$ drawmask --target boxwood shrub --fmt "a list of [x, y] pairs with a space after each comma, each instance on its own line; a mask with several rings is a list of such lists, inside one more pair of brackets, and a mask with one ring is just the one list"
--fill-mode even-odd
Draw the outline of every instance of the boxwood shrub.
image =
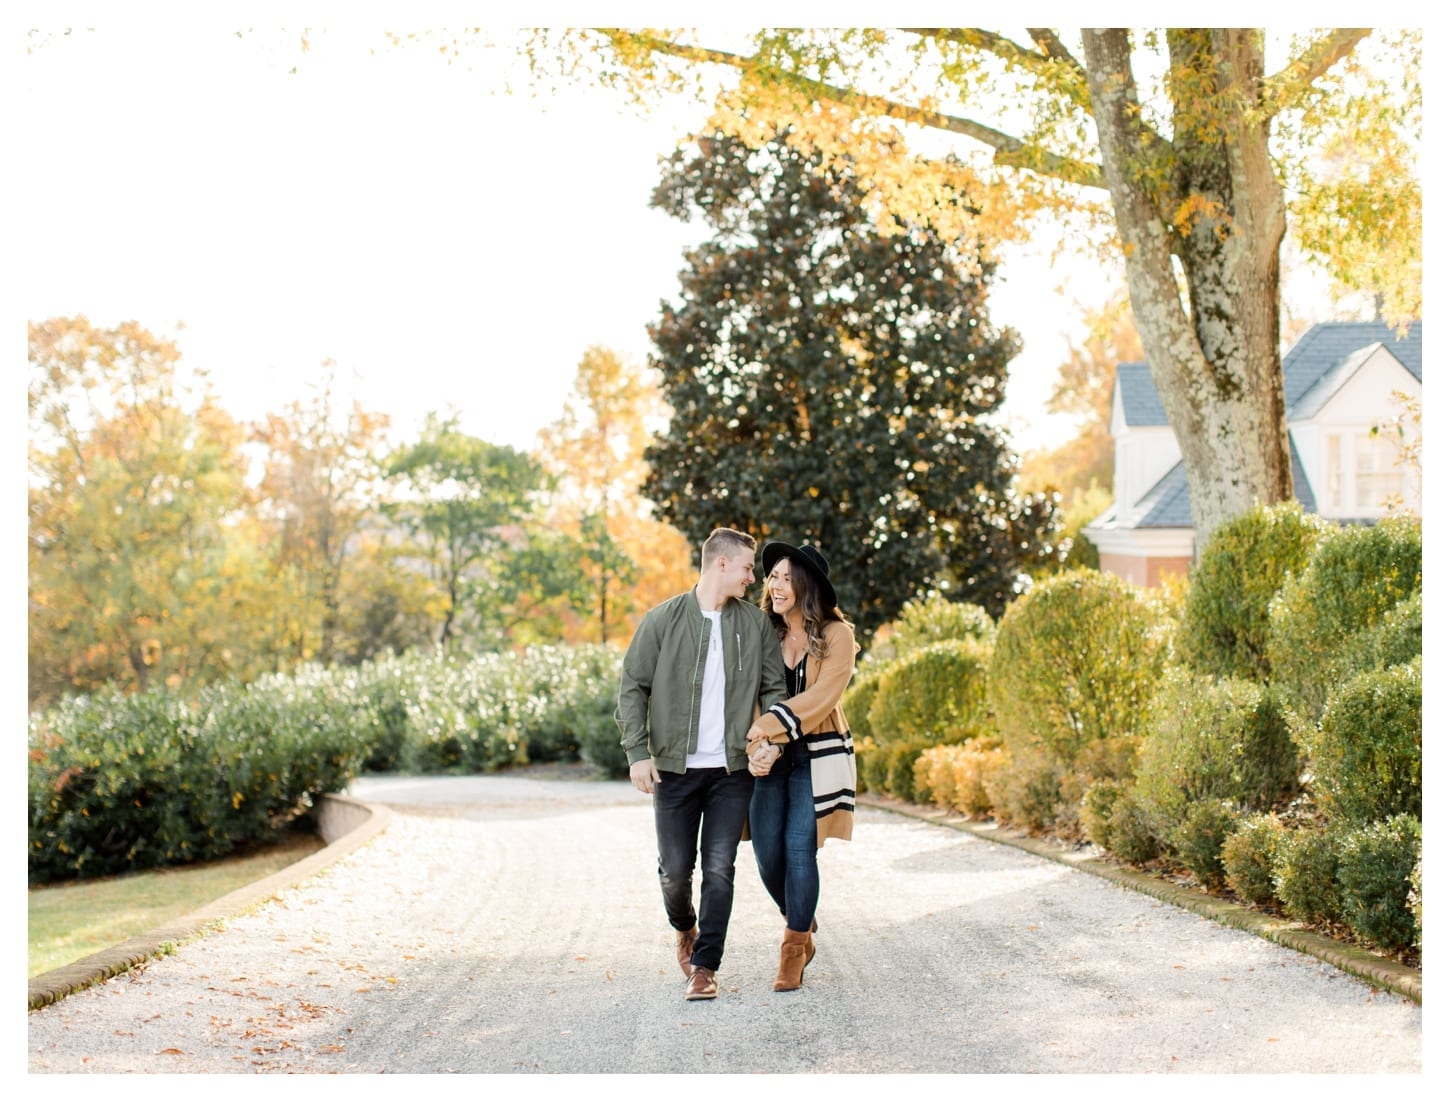
[[1188, 804], [1183, 820], [1171, 831], [1169, 841], [1175, 855], [1207, 890], [1217, 891], [1225, 885], [1225, 871], [1223, 849], [1226, 840], [1238, 824], [1240, 817], [1237, 806], [1231, 800], [1201, 799]]
[[1140, 733], [1167, 656], [1167, 643], [1160, 614], [1128, 583], [1109, 574], [1073, 570], [1050, 578], [1013, 602], [1003, 614], [990, 664], [988, 695], [997, 726], [1010, 752], [1038, 746], [1055, 761], [1073, 763], [1087, 746], [1107, 738]]
[[1319, 724], [1298, 723], [1294, 729], [1309, 766], [1315, 802], [1330, 818], [1361, 826], [1400, 814], [1422, 815], [1422, 713], [1421, 658], [1411, 662], [1384, 670], [1371, 670], [1356, 675], [1332, 696]]
[[1249, 680], [1217, 679], [1178, 667], [1169, 668], [1154, 699], [1148, 728], [1142, 742], [1137, 776], [1138, 798], [1161, 840], [1178, 849], [1171, 839], [1193, 805], [1201, 801], [1226, 800], [1246, 811], [1264, 811], [1297, 792], [1300, 758], [1287, 720], [1275, 695], [1263, 685]]
[[1417, 945], [1421, 929], [1410, 899], [1413, 873], [1421, 858], [1422, 828], [1420, 820], [1413, 815], [1402, 814], [1347, 831], [1341, 836], [1338, 873], [1342, 918], [1356, 933], [1378, 946], [1395, 952]]
[[1404, 518], [1392, 518], [1371, 526], [1348, 526], [1333, 530], [1319, 540], [1303, 572], [1285, 585], [1270, 607], [1269, 661], [1275, 683], [1282, 688], [1290, 705], [1309, 723], [1317, 720], [1334, 689], [1361, 660], [1368, 630], [1380, 627], [1395, 607], [1421, 590], [1422, 540], [1419, 522]]
[[1304, 569], [1318, 540], [1329, 530], [1326, 521], [1305, 512], [1296, 501], [1268, 507], [1261, 506], [1225, 522], [1213, 531], [1190, 575], [1176, 651], [1179, 661], [1199, 672], [1220, 677], [1267, 681], [1269, 677], [1270, 604], [1286, 582]]
[[1167, 659], [1169, 623], [1160, 605], [1120, 578], [1088, 571], [1073, 571], [1053, 576], [1011, 603], [1000, 621], [988, 676], [988, 701], [995, 725], [1010, 755], [993, 804], [1028, 829], [1054, 829], [1072, 837], [1080, 831], [1077, 817], [1082, 796], [1093, 780], [1130, 775], [1150, 703]]
[[1316, 825], [1287, 830], [1275, 846], [1273, 867], [1274, 895], [1281, 901], [1288, 915], [1308, 923], [1340, 919], [1340, 907], [1338, 880], [1338, 845], [1327, 827]]
[[1273, 872], [1278, 843], [1285, 833], [1285, 825], [1274, 812], [1266, 812], [1245, 817], [1225, 840], [1222, 849], [1225, 883], [1239, 897], [1254, 904], [1267, 905], [1274, 901], [1274, 885]]
[[985, 609], [973, 603], [952, 601], [934, 591], [925, 597], [907, 602], [901, 609], [896, 619], [879, 631], [872, 647], [873, 658], [886, 662], [935, 642], [971, 640], [991, 646], [997, 627]]
[[991, 651], [981, 643], [967, 640], [932, 642], [897, 658], [876, 680], [875, 693], [869, 714], [869, 729], [876, 743], [883, 745], [902, 740], [923, 739], [937, 745], [989, 733], [990, 727], [986, 703], [986, 684]]
[[889, 663], [874, 664], [858, 665], [850, 683], [842, 699], [842, 708], [854, 738], [858, 742], [874, 738], [870, 720], [870, 712], [875, 700], [880, 677], [889, 667]]
[[987, 740], [972, 740], [961, 745], [942, 745], [926, 749], [917, 760], [915, 782], [919, 798], [972, 818], [984, 818], [993, 809], [987, 786], [988, 781], [1005, 763], [1006, 751]]

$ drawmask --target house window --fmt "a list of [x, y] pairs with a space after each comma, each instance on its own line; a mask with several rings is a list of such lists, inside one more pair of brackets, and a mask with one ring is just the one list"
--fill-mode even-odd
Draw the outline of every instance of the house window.
[[1397, 465], [1398, 451], [1393, 441], [1384, 436], [1365, 433], [1336, 433], [1326, 436], [1326, 498], [1331, 510], [1337, 515], [1367, 517], [1378, 515], [1384, 511], [1390, 499], [1407, 491], [1406, 471]]
[[1404, 471], [1396, 466], [1398, 452], [1393, 442], [1381, 435], [1358, 434], [1355, 438], [1355, 505], [1357, 509], [1379, 510], [1391, 497], [1404, 492]]

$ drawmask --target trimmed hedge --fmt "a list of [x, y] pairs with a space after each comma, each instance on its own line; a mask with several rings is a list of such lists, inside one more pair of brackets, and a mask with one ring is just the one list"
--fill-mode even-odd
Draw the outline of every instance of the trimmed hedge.
[[870, 712], [875, 700], [880, 679], [890, 665], [873, 665], [866, 666], [858, 665], [841, 703], [842, 707], [855, 742], [874, 738], [874, 733], [870, 723]]
[[1225, 871], [1223, 852], [1225, 842], [1238, 824], [1239, 818], [1235, 805], [1230, 800], [1202, 799], [1189, 804], [1182, 822], [1171, 831], [1169, 841], [1175, 854], [1206, 889], [1215, 892], [1225, 885]]
[[996, 628], [991, 616], [981, 606], [967, 602], [953, 602], [934, 591], [923, 598], [907, 602], [901, 609], [896, 619], [879, 632], [880, 640], [872, 649], [879, 659], [885, 661], [904, 656], [920, 648], [937, 642], [971, 640], [991, 646]]
[[1274, 895], [1282, 902], [1287, 913], [1293, 917], [1309, 923], [1338, 919], [1341, 915], [1338, 882], [1338, 845], [1328, 829], [1317, 826], [1308, 826], [1285, 832], [1275, 847], [1273, 862]]
[[927, 740], [921, 739], [898, 741], [882, 746], [868, 739], [856, 743], [858, 786], [861, 791], [869, 791], [897, 798], [909, 802], [917, 802], [919, 795], [916, 784], [916, 761], [935, 744]]
[[1318, 542], [1307, 566], [1299, 576], [1287, 582], [1270, 607], [1269, 660], [1275, 683], [1282, 689], [1290, 705], [1308, 722], [1317, 721], [1331, 694], [1350, 670], [1360, 669], [1368, 631], [1381, 627], [1398, 606], [1421, 589], [1422, 537], [1419, 522], [1403, 518], [1392, 518], [1368, 527], [1352, 526], [1332, 530]]
[[161, 689], [129, 696], [113, 691], [69, 701], [31, 720], [29, 784], [29, 878], [32, 883], [112, 874], [218, 858], [247, 845], [272, 840], [290, 821], [309, 811], [318, 795], [343, 789], [361, 769], [367, 753], [350, 729], [348, 704], [330, 679], [307, 672], [292, 678], [268, 677], [246, 687], [225, 686], [205, 688], [191, 704]]
[[994, 808], [1003, 816], [1031, 830], [1052, 830], [1068, 838], [1080, 836], [1079, 810], [1083, 795], [1094, 780], [1130, 776], [1136, 763], [1138, 742], [1167, 656], [1170, 621], [1162, 603], [1112, 575], [1075, 571], [1053, 576], [1009, 605], [999, 624], [988, 680], [988, 702], [1010, 759], [992, 787]]
[[924, 739], [936, 744], [957, 741], [990, 732], [986, 701], [986, 683], [991, 651], [979, 642], [964, 640], [931, 643], [897, 658], [877, 679], [869, 714], [869, 729], [876, 742], [883, 745], [901, 740]]
[[1240, 821], [1233, 833], [1225, 839], [1222, 849], [1222, 858], [1226, 884], [1241, 898], [1258, 905], [1270, 904], [1274, 898], [1273, 869], [1279, 842], [1285, 834], [1284, 824], [1273, 812], [1250, 816]]
[[1161, 839], [1178, 848], [1170, 839], [1194, 804], [1206, 800], [1226, 800], [1248, 811], [1263, 811], [1297, 792], [1300, 761], [1287, 721], [1274, 695], [1260, 684], [1246, 680], [1219, 680], [1180, 668], [1170, 668], [1155, 695], [1149, 727], [1140, 749], [1137, 796]]
[[915, 763], [915, 787], [922, 798], [943, 808], [956, 811], [971, 818], [983, 818], [993, 809], [987, 785], [989, 781], [1004, 765], [1007, 755], [1001, 747], [974, 741], [961, 745], [943, 745], [926, 749]]
[[1311, 789], [1320, 808], [1332, 819], [1360, 826], [1403, 813], [1422, 817], [1422, 708], [1421, 659], [1407, 664], [1358, 674], [1332, 696], [1319, 725], [1298, 724], [1294, 731], [1311, 769]]
[[1261, 506], [1224, 523], [1213, 532], [1191, 573], [1176, 650], [1180, 660], [1195, 671], [1220, 677], [1267, 681], [1269, 677], [1270, 604], [1286, 582], [1304, 569], [1316, 544], [1330, 528], [1324, 520], [1305, 512], [1295, 501], [1268, 507]]
[[1413, 875], [1421, 860], [1422, 828], [1419, 818], [1403, 814], [1349, 831], [1341, 839], [1338, 871], [1341, 911], [1344, 920], [1357, 934], [1390, 951], [1406, 950], [1420, 942], [1420, 922], [1410, 898]]
[[1015, 600], [1006, 610], [999, 625], [989, 673], [988, 696], [998, 728], [1010, 752], [1039, 747], [1055, 761], [1070, 764], [1089, 746], [1105, 739], [1140, 733], [1168, 651], [1161, 615], [1133, 586], [1111, 575], [1076, 570], [1054, 576]]
[[117, 873], [211, 859], [272, 839], [325, 792], [342, 791], [364, 767], [409, 772], [488, 771], [513, 763], [567, 759], [597, 750], [601, 767], [608, 767], [610, 750], [623, 765], [614, 713], [620, 657], [613, 647], [535, 647], [527, 652], [460, 661], [439, 654], [391, 657], [354, 668], [305, 667], [292, 675], [210, 686], [188, 701], [159, 688], [136, 696], [110, 692], [70, 700], [31, 717], [29, 779], [29, 875], [32, 883]]

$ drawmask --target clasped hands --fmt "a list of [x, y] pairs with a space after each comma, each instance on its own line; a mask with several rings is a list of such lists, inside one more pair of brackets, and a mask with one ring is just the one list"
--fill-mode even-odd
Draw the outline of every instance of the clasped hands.
[[747, 733], [748, 767], [750, 774], [757, 777], [766, 776], [784, 752], [782, 747], [767, 740], [762, 731], [753, 726]]

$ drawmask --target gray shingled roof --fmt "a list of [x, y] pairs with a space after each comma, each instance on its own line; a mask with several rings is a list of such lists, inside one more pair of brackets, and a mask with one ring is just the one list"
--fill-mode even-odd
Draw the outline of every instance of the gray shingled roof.
[[[1132, 506], [1124, 520], [1128, 522], [1116, 526], [1134, 528], [1192, 528], [1192, 521], [1185, 467], [1181, 460]], [[1317, 506], [1297, 449], [1291, 438], [1291, 474], [1294, 496], [1307, 512], [1317, 512]]]
[[1130, 427], [1164, 425], [1168, 423], [1165, 411], [1150, 375], [1146, 362], [1120, 363], [1117, 368], [1117, 378], [1126, 422]]
[[[1283, 358], [1286, 410], [1290, 411], [1290, 419], [1299, 419], [1297, 405], [1314, 389], [1312, 399], [1326, 400], [1338, 387], [1325, 391], [1337, 377], [1340, 384], [1351, 374], [1350, 365], [1358, 362], [1356, 354], [1376, 344], [1383, 344], [1418, 380], [1422, 380], [1421, 355], [1421, 322], [1415, 321], [1402, 339], [1384, 322], [1340, 322], [1322, 323], [1311, 328]], [[1126, 423], [1131, 426], [1167, 425], [1167, 417], [1145, 362], [1119, 364], [1117, 378]], [[1328, 377], [1324, 387], [1315, 387]]]
[[1358, 352], [1377, 343], [1383, 344], [1418, 380], [1422, 379], [1421, 356], [1421, 322], [1415, 321], [1409, 328], [1405, 337], [1399, 339], [1394, 330], [1382, 322], [1322, 323], [1311, 328], [1283, 358], [1286, 410], [1292, 410], [1316, 384], [1342, 366]]

